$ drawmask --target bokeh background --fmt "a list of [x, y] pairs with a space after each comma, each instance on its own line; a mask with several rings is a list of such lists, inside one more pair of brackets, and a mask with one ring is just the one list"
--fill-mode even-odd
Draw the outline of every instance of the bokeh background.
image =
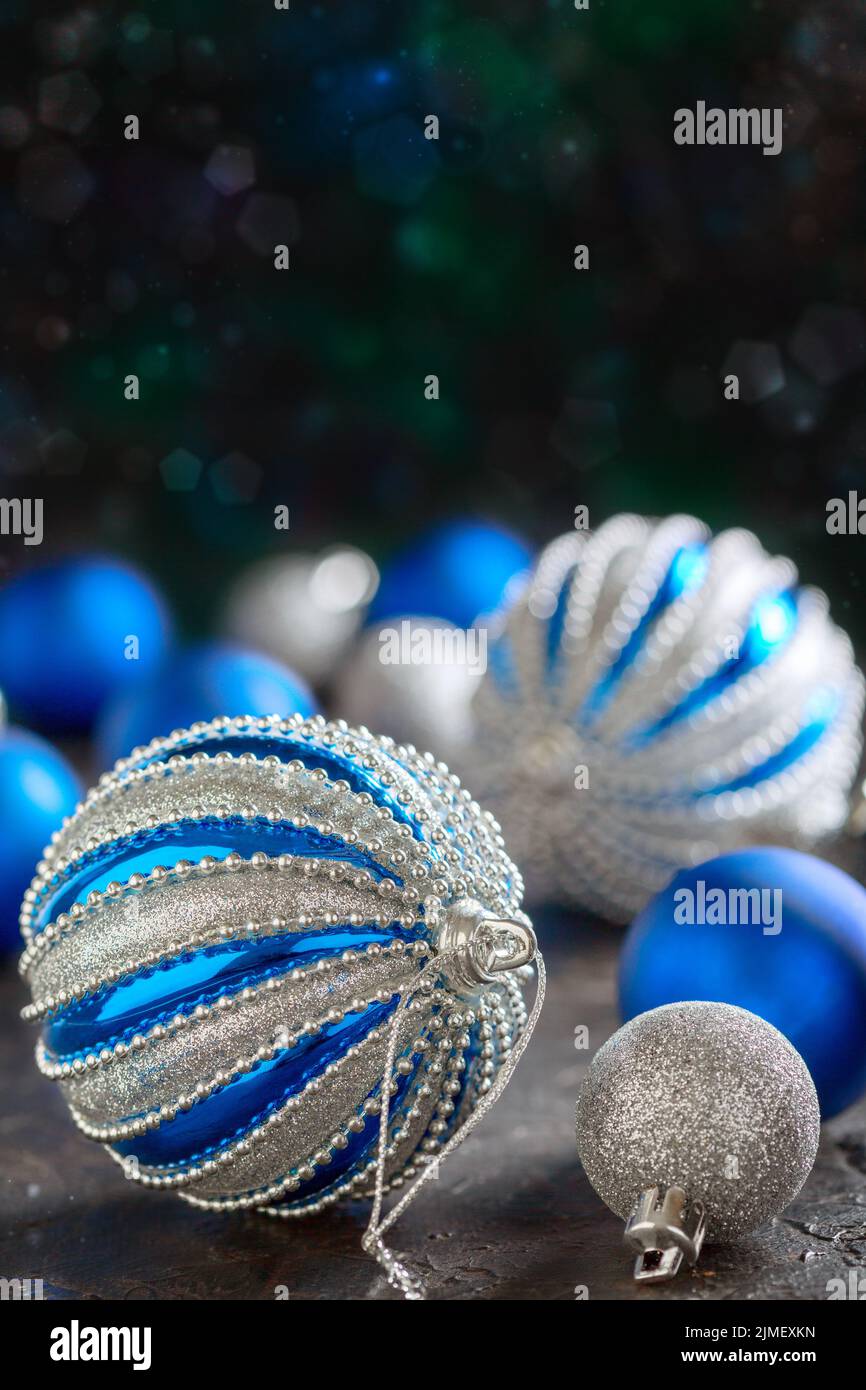
[[[226, 600], [257, 562], [355, 545], [400, 589], [388, 559], [439, 523], [476, 520], [501, 526], [530, 552], [570, 527], [579, 505], [595, 526], [616, 511], [693, 512], [714, 528], [745, 526], [829, 592], [834, 618], [865, 648], [863, 537], [827, 534], [827, 501], [866, 486], [866, 9], [856, 0], [590, 0], [586, 12], [565, 0], [293, 0], [284, 12], [267, 0], [0, 0], [0, 498], [44, 499], [43, 544], [0, 536], [0, 593], [45, 564], [96, 552], [131, 564], [163, 597], [180, 648], [223, 635]], [[0, 1057], [12, 1118], [5, 1126], [11, 1237], [59, 1296], [268, 1297], [282, 1270], [336, 1298], [369, 1282], [364, 1262], [343, 1257], [358, 1218], [342, 1216], [292, 1245], [274, 1228], [182, 1225], [172, 1207], [118, 1198], [31, 1066], [10, 959], [5, 968]], [[435, 1185], [440, 1228], [465, 1232], [427, 1245], [461, 1297], [498, 1287], [523, 1296], [560, 1298], [591, 1273], [594, 1297], [633, 1297], [617, 1225], [574, 1177], [575, 1021], [588, 1020], [597, 1041], [616, 1028], [615, 937], [590, 923], [578, 942], [571, 917], [561, 935], [544, 919], [554, 967], [539, 1038], [492, 1121], [491, 1164], [461, 1202], [450, 1177]], [[863, 1107], [816, 1170], [810, 1204], [772, 1231], [772, 1245], [721, 1255], [708, 1274], [718, 1297], [825, 1297], [828, 1267], [807, 1244], [830, 1252], [842, 1273], [862, 1261]], [[78, 796], [69, 767], [87, 783], [102, 769], [87, 716], [73, 732], [10, 702], [25, 735], [0, 735], [0, 951], [16, 948], [18, 901], [47, 835]], [[7, 673], [25, 650], [44, 701], [62, 711], [82, 696], [67, 671], [96, 676], [100, 649], [60, 603], [47, 629], [16, 601], [0, 649]], [[673, 112], [697, 103], [783, 108], [784, 149], [676, 147]], [[110, 578], [75, 591], [121, 655], [110, 615], [120, 591]], [[493, 558], [482, 542], [458, 548], [464, 570], [484, 571]], [[337, 714], [333, 682], [310, 679], [314, 696]], [[191, 1272], [197, 1237], [220, 1257]], [[724, 400], [723, 377], [738, 374], [742, 399]], [[274, 270], [274, 244], [290, 246], [290, 270]], [[574, 270], [574, 245], [589, 246], [590, 269]], [[574, 1242], [582, 1233], [590, 1264], [574, 1268]], [[134, 627], [158, 647], [156, 616]], [[123, 398], [128, 374], [140, 377], [140, 400]], [[439, 141], [423, 139], [428, 114], [440, 119]], [[123, 139], [126, 116], [139, 117], [140, 139]], [[424, 399], [427, 375], [439, 376], [439, 400]], [[275, 507], [289, 508], [289, 530], [274, 529]], [[862, 880], [862, 840], [847, 865]], [[52, 741], [31, 750], [31, 729]]]
[[[195, 644], [226, 638], [280, 658], [312, 686], [308, 703], [422, 743], [427, 731], [400, 722], [433, 685], [387, 690], [375, 648], [341, 674], [347, 644], [301, 659], [326, 633], [307, 576], [253, 568], [353, 546], [383, 574], [371, 618], [416, 612], [464, 625], [502, 599], [504, 581], [586, 506], [592, 526], [618, 511], [696, 513], [712, 527], [747, 526], [829, 592], [834, 617], [864, 646], [862, 536], [827, 534], [827, 502], [866, 485], [866, 168], [866, 13], [855, 3], [597, 0], [581, 11], [569, 0], [387, 0], [347, 3], [170, 0], [4, 1], [0, 16], [0, 497], [43, 499], [43, 543], [0, 535], [0, 682], [14, 721], [55, 740], [86, 782], [134, 744], [196, 718], [198, 696], [166, 689], [167, 674], [132, 716], [102, 703], [137, 672], [120, 650], [126, 632], [141, 637], [140, 674], [152, 676], [170, 638], [180, 656], [161, 669], [213, 696], [201, 715], [286, 709], [262, 689], [256, 699]], [[677, 147], [674, 111], [697, 103], [783, 109], [784, 150], [775, 158], [754, 147]], [[112, 571], [22, 591], [28, 570], [99, 554], [133, 566], [164, 607], [148, 613]], [[424, 744], [450, 758], [462, 689], [439, 683]], [[445, 564], [424, 565], [418, 539], [449, 522], [499, 526], [495, 533], [459, 532]], [[0, 773], [10, 822], [28, 791], [19, 748], [13, 770]], [[44, 841], [41, 823], [15, 853], [28, 870]], [[724, 399], [726, 374], [739, 376], [740, 400]], [[274, 246], [289, 247], [289, 269], [275, 269]], [[589, 269], [575, 270], [575, 246], [589, 247]], [[359, 584], [337, 566], [325, 585]], [[54, 802], [43, 817], [50, 828], [67, 808]], [[125, 398], [128, 375], [139, 378], [140, 399]], [[123, 138], [130, 115], [139, 120], [138, 140]], [[440, 138], [423, 135], [435, 114]]]
[[[826, 500], [862, 483], [866, 437], [864, 293], [866, 14], [854, 0], [730, 4], [730, 0], [595, 0], [581, 13], [567, 0], [359, 0], [355, 4], [296, 1], [282, 13], [269, 0], [75, 4], [5, 0], [0, 9], [0, 465], [3, 496], [44, 496], [46, 532], [42, 550], [3, 538], [5, 572], [86, 545], [135, 559], [159, 580], [189, 633], [206, 632], [222, 591], [250, 560], [272, 550], [352, 540], [380, 557], [436, 517], [467, 513], [497, 517], [537, 543], [570, 526], [574, 505], [588, 504], [593, 522], [619, 509], [696, 512], [712, 525], [747, 524], [829, 590], [837, 617], [862, 637], [861, 542], [825, 534]], [[673, 110], [696, 102], [784, 108], [784, 152], [774, 159], [753, 148], [684, 149], [673, 144]], [[743, 400], [722, 399], [722, 371], [739, 370]], [[273, 270], [274, 242], [291, 245], [291, 270]], [[274, 505], [290, 506], [291, 532], [274, 534]], [[141, 401], [124, 401], [123, 376], [140, 374]], [[574, 244], [590, 246], [590, 272], [572, 269]], [[440, 117], [439, 143], [422, 139], [425, 114]], [[140, 141], [123, 140], [123, 117], [140, 116]], [[440, 401], [424, 400], [423, 378], [439, 374]]]

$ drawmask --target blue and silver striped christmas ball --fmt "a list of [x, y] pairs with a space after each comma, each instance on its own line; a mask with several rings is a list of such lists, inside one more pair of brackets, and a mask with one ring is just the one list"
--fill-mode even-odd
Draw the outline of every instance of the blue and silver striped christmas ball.
[[840, 827], [848, 815], [848, 796], [860, 756], [864, 680], [854, 664], [849, 638], [830, 620], [825, 594], [799, 585], [792, 561], [768, 555], [753, 534], [737, 528], [712, 537], [701, 521], [682, 515], [659, 520], [619, 514], [593, 532], [574, 531], [546, 547], [527, 586], [502, 619], [473, 708], [477, 726], [467, 772], [502, 825], [510, 847], [527, 871], [528, 890], [626, 921], [679, 870], [740, 846], [760, 842], [803, 846]]
[[[80, 1131], [105, 1145], [130, 1178], [215, 1208], [263, 1207], [276, 1216], [301, 1214], [370, 1190], [378, 1142], [381, 1088], [391, 1028], [396, 1035], [396, 1063], [391, 1084], [386, 1179], [395, 1188], [432, 1160], [489, 1089], [525, 1021], [521, 971], [485, 966], [476, 946], [488, 927], [532, 930], [520, 909], [522, 883], [492, 820], [433, 756], [321, 718], [218, 718], [139, 748], [105, 775], [53, 838], [24, 901], [22, 969], [33, 991], [25, 1016], [44, 1022], [36, 1059], [42, 1072], [60, 1084]], [[454, 968], [415, 984], [446, 941], [470, 944]]]

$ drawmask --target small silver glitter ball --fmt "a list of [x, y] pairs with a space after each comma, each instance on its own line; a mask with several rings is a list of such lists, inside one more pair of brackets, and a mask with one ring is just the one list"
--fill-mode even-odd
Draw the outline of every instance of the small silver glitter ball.
[[806, 847], [843, 825], [860, 756], [864, 685], [847, 636], [830, 619], [825, 594], [799, 585], [792, 561], [767, 554], [753, 534], [738, 528], [713, 537], [699, 520], [681, 515], [658, 520], [620, 514], [593, 532], [577, 531], [558, 538], [543, 551], [529, 584], [501, 621], [473, 707], [473, 743], [461, 768], [498, 820], [527, 877], [527, 895], [580, 905], [613, 920], [627, 921], [680, 870], [746, 844], [767, 843]]
[[708, 1240], [729, 1240], [750, 1231], [783, 1210], [798, 1193], [813, 1166], [819, 1142], [820, 1116], [815, 1088], [801, 1056], [774, 1027], [746, 1010], [720, 1003], [686, 1002], [662, 1006], [630, 1020], [597, 1051], [584, 1082], [577, 1105], [577, 1148], [589, 1181], [609, 1208], [626, 1220], [642, 1192], [651, 1188], [682, 1187], [691, 1202], [702, 1201], [707, 1209]]

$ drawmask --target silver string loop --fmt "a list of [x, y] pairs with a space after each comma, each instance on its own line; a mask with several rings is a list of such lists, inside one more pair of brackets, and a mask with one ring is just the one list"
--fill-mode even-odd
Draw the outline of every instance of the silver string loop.
[[372, 1210], [362, 1245], [381, 1265], [390, 1284], [399, 1290], [407, 1300], [418, 1300], [426, 1297], [423, 1282], [411, 1273], [396, 1257], [385, 1243], [383, 1237], [451, 1153], [455, 1151], [495, 1104], [507, 1085], [533, 1033], [544, 999], [546, 983], [546, 972], [541, 952], [536, 950], [534, 958], [537, 974], [536, 997], [524, 1027], [499, 1070], [494, 1082], [463, 1123], [450, 1137], [436, 1157], [424, 1169], [386, 1216], [382, 1217], [386, 1168], [391, 1085], [393, 1076], [400, 1019], [417, 994], [447, 970], [448, 961], [458, 965], [462, 960], [462, 949], [457, 948], [439, 953], [417, 975], [410, 986], [400, 992], [400, 1000], [390, 1023], [386, 1061], [382, 1079], [379, 1139]]

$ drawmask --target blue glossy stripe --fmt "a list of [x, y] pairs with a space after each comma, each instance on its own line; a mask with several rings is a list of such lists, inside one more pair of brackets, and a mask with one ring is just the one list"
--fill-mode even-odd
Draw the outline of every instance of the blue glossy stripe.
[[838, 708], [838, 699], [835, 710], [823, 717], [817, 718], [807, 724], [779, 751], [736, 779], [715, 785], [702, 795], [736, 791], [750, 788], [780, 774], [792, 766], [815, 747], [832, 723]]
[[724, 662], [715, 673], [702, 682], [661, 718], [634, 731], [629, 740], [631, 748], [644, 746], [669, 728], [701, 709], [728, 689], [739, 679], [756, 669], [785, 646], [797, 628], [797, 594], [790, 591], [758, 601], [753, 610], [739, 654]]
[[425, 928], [406, 929], [396, 924], [387, 929], [365, 926], [342, 926], [221, 942], [159, 964], [70, 1003], [54, 1017], [46, 1029], [45, 1040], [57, 1060], [66, 1061], [111, 1047], [174, 1017], [178, 1013], [191, 1013], [198, 1005], [209, 1005], [222, 995], [233, 995], [248, 987], [257, 987], [268, 979], [352, 949], [361, 950], [373, 943], [386, 943], [396, 939], [411, 941], [424, 937]]
[[213, 736], [201, 741], [189, 736], [166, 753], [142, 759], [132, 765], [135, 769], [145, 768], [170, 756], [185, 755], [200, 752], [213, 756], [221, 752], [229, 752], [235, 757], [250, 751], [261, 759], [273, 755], [286, 762], [296, 759], [308, 766], [323, 769], [333, 781], [345, 780], [355, 793], [368, 792], [379, 806], [388, 806], [397, 821], [410, 827], [416, 839], [425, 840], [423, 829], [390, 789], [384, 787], [373, 772], [364, 768], [353, 758], [332, 750], [322, 750], [293, 734], [249, 730], [230, 734]]
[[84, 854], [72, 869], [54, 877], [40, 898], [34, 929], [41, 930], [48, 922], [94, 891], [103, 891], [113, 880], [125, 881], [135, 873], [147, 874], [158, 865], [169, 867], [181, 859], [196, 860], [208, 855], [221, 862], [234, 850], [247, 858], [259, 850], [273, 857], [284, 853], [296, 856], [340, 860], [367, 871], [378, 881], [387, 877], [402, 887], [402, 878], [383, 868], [369, 855], [335, 836], [324, 836], [312, 829], [298, 829], [285, 822], [273, 822], [262, 816], [248, 820], [233, 816], [225, 818], [184, 819], [117, 839]]
[[547, 640], [547, 663], [548, 671], [552, 673], [556, 665], [568, 606], [568, 601], [572, 582], [579, 566], [575, 565], [569, 568], [560, 586], [554, 611], [548, 623]]
[[678, 548], [674, 554], [664, 578], [642, 617], [615, 660], [587, 697], [578, 717], [585, 725], [591, 725], [611, 701], [620, 682], [644, 646], [651, 627], [663, 612], [678, 598], [702, 585], [708, 569], [707, 547], [702, 543]]
[[299, 1092], [330, 1063], [338, 1061], [352, 1045], [361, 1041], [372, 1029], [383, 1024], [397, 1006], [397, 996], [387, 1003], [374, 1005], [360, 1013], [348, 1014], [339, 1022], [325, 1025], [317, 1035], [304, 1037], [295, 1047], [278, 1051], [272, 1059], [256, 1063], [248, 1074], [237, 1074], [226, 1086], [147, 1134], [112, 1146], [122, 1157], [135, 1157], [142, 1165], [162, 1167], [185, 1166], [196, 1163], [241, 1138], [245, 1133], [264, 1122], [270, 1113]]
[[503, 693], [513, 696], [519, 693], [520, 686], [511, 638], [506, 631], [491, 644], [488, 654], [488, 669], [497, 686]]

